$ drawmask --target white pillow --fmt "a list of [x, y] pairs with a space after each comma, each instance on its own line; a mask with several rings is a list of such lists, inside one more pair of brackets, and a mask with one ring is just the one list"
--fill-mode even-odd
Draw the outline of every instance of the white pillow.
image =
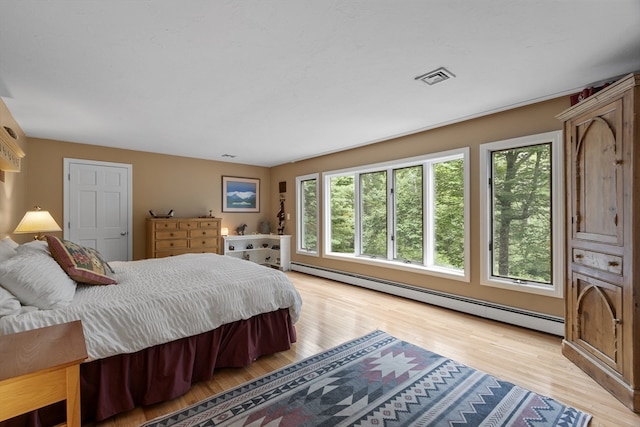
[[[51, 309], [69, 305], [75, 293], [76, 283], [69, 277], [48, 252], [43, 252], [40, 245], [20, 246], [16, 255], [0, 263], [0, 284], [19, 299], [23, 305], [29, 305], [44, 309]], [[20, 250], [23, 246], [27, 246], [27, 250]]]
[[0, 287], [0, 317], [4, 316], [13, 315], [20, 313], [21, 309], [21, 305], [18, 299], [12, 294], [8, 291], [2, 287]]
[[46, 241], [36, 240], [31, 241], [20, 245], [16, 248], [17, 253], [35, 252], [39, 252], [50, 256], [51, 255]]
[[0, 241], [1, 242], [15, 249], [20, 245], [8, 236], [7, 236]]
[[17, 253], [16, 249], [9, 244], [5, 242], [5, 239], [1, 240], [0, 241], [0, 262], [1, 262], [10, 258], [16, 255]]

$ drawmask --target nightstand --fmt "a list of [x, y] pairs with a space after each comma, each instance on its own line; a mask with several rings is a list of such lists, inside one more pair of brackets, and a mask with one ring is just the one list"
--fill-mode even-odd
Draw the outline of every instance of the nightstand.
[[66, 399], [67, 427], [81, 427], [80, 400], [80, 363], [87, 358], [86, 346], [81, 321], [75, 321], [69, 323], [61, 324], [18, 333], [0, 336], [0, 393], [2, 400], [0, 407], [0, 421], [61, 401]]

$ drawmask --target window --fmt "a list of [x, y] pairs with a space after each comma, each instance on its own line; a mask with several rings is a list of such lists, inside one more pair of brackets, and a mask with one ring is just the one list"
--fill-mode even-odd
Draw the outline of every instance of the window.
[[562, 297], [562, 269], [563, 261], [562, 244], [564, 219], [562, 185], [561, 131], [542, 134], [484, 144], [480, 148], [481, 161], [482, 227], [481, 251], [482, 267], [481, 283], [486, 285]]
[[468, 148], [346, 170], [328, 172], [323, 175], [325, 204], [324, 229], [326, 245], [324, 256], [357, 262], [383, 265], [387, 267], [423, 272], [468, 281]]
[[343, 175], [339, 176], [331, 177], [329, 181], [332, 197], [328, 199], [329, 203], [330, 211], [328, 218], [330, 219], [330, 228], [333, 232], [328, 240], [330, 243], [330, 251], [336, 253], [353, 253], [355, 245], [355, 186], [354, 175]]
[[387, 254], [387, 211], [385, 208], [387, 205], [387, 188], [386, 171], [379, 171], [366, 173], [360, 175], [361, 208], [360, 234], [362, 242], [361, 254], [373, 257], [381, 257], [386, 258]]
[[417, 165], [393, 170], [394, 178], [393, 183], [395, 228], [394, 249], [394, 259], [403, 260], [407, 262], [422, 264], [424, 257], [424, 228], [423, 173], [424, 169], [422, 165]]
[[307, 254], [318, 255], [318, 238], [319, 234], [318, 221], [319, 216], [318, 195], [318, 174], [296, 177], [296, 188], [298, 204], [297, 227], [297, 252]]

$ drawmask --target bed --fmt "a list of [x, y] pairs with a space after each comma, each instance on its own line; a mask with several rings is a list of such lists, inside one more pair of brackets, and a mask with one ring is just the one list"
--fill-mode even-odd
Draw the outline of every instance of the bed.
[[[0, 243], [0, 335], [77, 320], [82, 321], [89, 359], [81, 365], [82, 420], [100, 421], [138, 406], [166, 401], [185, 393], [193, 383], [211, 378], [216, 368], [246, 366], [258, 357], [289, 349], [296, 337], [294, 324], [299, 316], [302, 302], [298, 293], [285, 274], [277, 270], [234, 258], [215, 254], [187, 254], [169, 258], [105, 263], [97, 252], [47, 235], [49, 243], [36, 241], [17, 246], [6, 239]], [[64, 419], [64, 405], [54, 405], [7, 422], [0, 425], [52, 425]]]

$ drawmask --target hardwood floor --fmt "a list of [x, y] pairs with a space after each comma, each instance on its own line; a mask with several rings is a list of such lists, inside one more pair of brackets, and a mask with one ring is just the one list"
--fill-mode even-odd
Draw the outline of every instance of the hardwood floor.
[[288, 351], [261, 358], [245, 369], [222, 369], [209, 381], [196, 384], [187, 394], [173, 401], [133, 410], [94, 425], [98, 427], [123, 427], [136, 426], [148, 420], [174, 411], [232, 387], [377, 329], [383, 330], [396, 337], [544, 395], [552, 397], [568, 405], [592, 414], [591, 427], [640, 427], [640, 415], [630, 411], [561, 354], [561, 338], [555, 336], [468, 315], [381, 293], [299, 273], [291, 272], [289, 276], [302, 296], [303, 302], [302, 315], [297, 325], [298, 342]]

